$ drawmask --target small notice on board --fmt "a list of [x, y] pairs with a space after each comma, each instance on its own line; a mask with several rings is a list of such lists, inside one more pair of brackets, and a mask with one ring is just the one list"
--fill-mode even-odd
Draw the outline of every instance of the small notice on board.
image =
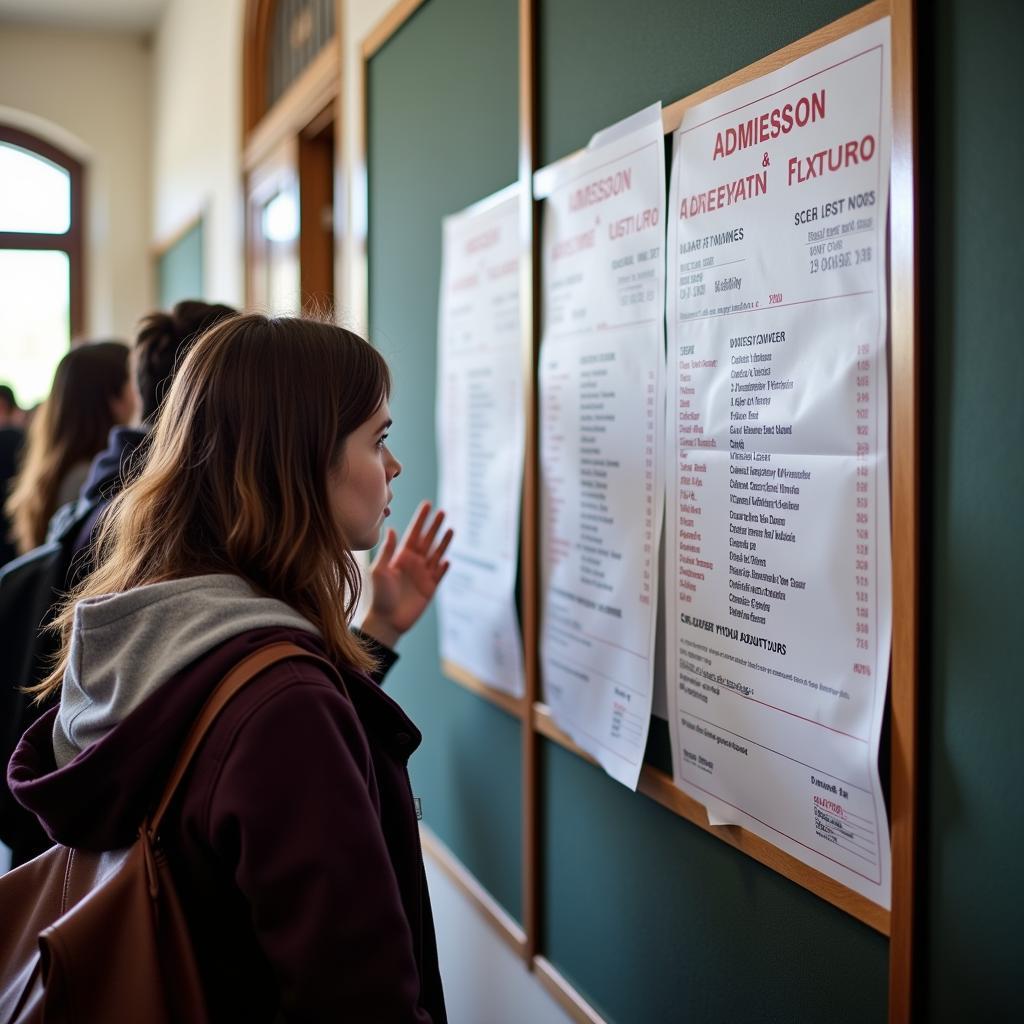
[[558, 726], [620, 782], [635, 789], [643, 759], [651, 709], [660, 534], [664, 483], [664, 219], [665, 169], [660, 104], [596, 135], [587, 150], [536, 173], [535, 188], [543, 196], [542, 337], [539, 363], [542, 581], [541, 655], [543, 696]]
[[437, 428], [440, 484], [438, 497], [456, 534], [448, 557], [452, 565], [438, 598], [441, 658], [479, 681], [519, 698], [524, 692], [523, 662], [515, 596], [525, 435], [525, 420], [520, 321], [519, 188], [515, 186], [444, 220], [438, 339]]
[[890, 904], [890, 842], [877, 758], [889, 668], [892, 616], [888, 469], [886, 239], [891, 127], [889, 19], [883, 19], [773, 73], [689, 109], [674, 139], [668, 222], [668, 522], [666, 550], [668, 692], [675, 784], [705, 805], [712, 823], [741, 825], [885, 908]]

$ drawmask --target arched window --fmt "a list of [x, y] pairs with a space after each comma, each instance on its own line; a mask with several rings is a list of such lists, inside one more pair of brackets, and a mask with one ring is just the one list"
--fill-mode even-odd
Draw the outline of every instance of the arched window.
[[83, 167], [78, 161], [45, 141], [19, 129], [0, 125], [0, 382], [12, 385], [21, 405], [27, 407], [43, 399], [48, 392], [56, 364], [67, 350], [72, 337], [83, 330]]

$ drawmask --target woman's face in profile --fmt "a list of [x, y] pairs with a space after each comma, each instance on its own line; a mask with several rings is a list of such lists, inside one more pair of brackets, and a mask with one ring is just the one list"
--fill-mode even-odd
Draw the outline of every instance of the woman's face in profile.
[[328, 493], [332, 517], [354, 550], [367, 550], [376, 545], [384, 519], [390, 515], [389, 505], [392, 498], [391, 481], [401, 472], [401, 466], [384, 443], [392, 421], [386, 399], [371, 417], [346, 438], [341, 454], [328, 479]]

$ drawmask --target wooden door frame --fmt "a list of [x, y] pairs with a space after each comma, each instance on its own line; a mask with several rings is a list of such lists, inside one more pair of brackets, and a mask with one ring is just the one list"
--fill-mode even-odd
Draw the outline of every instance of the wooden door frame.
[[[338, 213], [342, 176], [342, 148], [340, 144], [342, 120], [341, 95], [343, 2], [335, 0], [335, 35], [269, 110], [265, 108], [266, 56], [272, 16], [277, 0], [247, 0], [243, 41], [243, 131], [241, 143], [243, 178], [242, 186], [246, 204], [244, 249], [245, 259], [246, 303], [252, 302], [256, 260], [251, 197], [264, 168], [279, 161], [283, 146], [295, 145], [294, 164], [296, 176], [300, 175], [300, 137], [311, 131], [318, 131], [333, 120], [335, 141], [332, 174], [335, 240], [332, 246], [331, 291], [335, 292], [338, 228], [341, 222]], [[301, 234], [302, 203], [300, 178], [300, 237], [298, 241], [301, 276], [303, 249]]]

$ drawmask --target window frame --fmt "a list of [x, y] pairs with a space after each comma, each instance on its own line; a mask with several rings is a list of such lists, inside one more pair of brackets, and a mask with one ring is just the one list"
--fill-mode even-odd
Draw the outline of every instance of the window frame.
[[311, 81], [317, 81], [321, 76], [317, 72], [325, 61], [325, 51], [335, 51], [327, 61], [335, 79], [340, 79], [340, 44], [343, 21], [342, 0], [333, 0], [334, 16], [334, 33], [277, 98], [271, 103], [268, 92], [275, 13], [285, 0], [246, 0], [243, 42], [243, 143], [249, 143], [257, 128], [275, 110], [289, 107], [296, 97], [292, 94], [308, 91]]
[[15, 146], [56, 165], [68, 172], [70, 189], [70, 222], [67, 230], [62, 234], [0, 230], [0, 249], [31, 251], [63, 251], [69, 258], [69, 338], [74, 339], [83, 333], [85, 324], [84, 275], [84, 186], [85, 168], [81, 162], [49, 142], [22, 129], [6, 124], [0, 124], [0, 143]]

